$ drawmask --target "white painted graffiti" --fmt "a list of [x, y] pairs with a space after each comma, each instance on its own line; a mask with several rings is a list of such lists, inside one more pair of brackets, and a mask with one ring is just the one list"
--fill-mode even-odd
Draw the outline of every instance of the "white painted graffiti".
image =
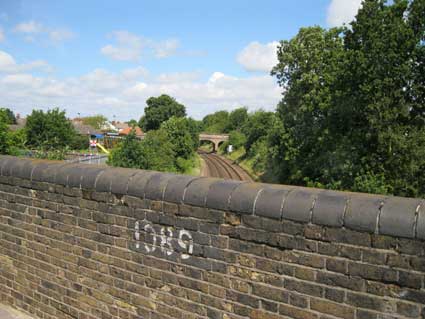
[[[145, 238], [143, 246], [147, 253], [154, 253], [159, 246], [161, 252], [169, 256], [175, 253], [180, 253], [181, 259], [188, 259], [193, 253], [193, 238], [190, 232], [184, 229], [180, 230], [175, 234], [172, 227], [161, 227], [158, 234], [153, 225], [145, 220], [135, 222], [135, 232], [136, 248], [140, 250], [141, 244], [141, 231], [145, 232]], [[145, 241], [150, 235], [152, 239], [150, 245]], [[174, 248], [173, 243], [178, 246]]]

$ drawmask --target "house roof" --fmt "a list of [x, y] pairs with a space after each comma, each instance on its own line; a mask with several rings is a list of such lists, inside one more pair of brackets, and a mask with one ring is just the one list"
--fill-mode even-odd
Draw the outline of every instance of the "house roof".
[[124, 129], [126, 129], [130, 127], [127, 123], [121, 122], [116, 122], [114, 123], [113, 123], [116, 128], [120, 131]]
[[136, 136], [143, 136], [144, 134], [142, 130], [141, 131], [140, 127], [136, 126], [133, 128], [134, 127], [129, 127], [124, 129], [119, 132], [120, 135], [126, 135], [130, 134], [131, 130], [135, 129], [136, 133]]
[[93, 135], [101, 133], [90, 125], [83, 124], [81, 121], [72, 121], [74, 128], [77, 132], [78, 133], [82, 135]]

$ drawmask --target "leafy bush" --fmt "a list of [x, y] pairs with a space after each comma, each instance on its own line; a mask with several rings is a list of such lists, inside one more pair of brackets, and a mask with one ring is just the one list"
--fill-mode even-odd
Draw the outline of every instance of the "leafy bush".
[[0, 113], [3, 113], [6, 119], [6, 123], [10, 125], [12, 124], [16, 124], [17, 123], [16, 118], [13, 112], [13, 111], [8, 108], [0, 108]]
[[36, 158], [40, 159], [57, 160], [65, 160], [66, 156], [66, 155], [69, 150], [68, 148], [64, 148], [60, 149], [56, 149], [42, 150], [38, 150], [33, 153], [33, 157]]
[[260, 175], [266, 171], [268, 158], [267, 159], [268, 151], [267, 137], [266, 136], [262, 138], [261, 138], [254, 142], [248, 154], [248, 157], [252, 159], [252, 167], [255, 173], [259, 175]]
[[180, 157], [184, 159], [188, 159], [191, 158], [197, 147], [199, 139], [199, 135], [195, 132], [193, 132], [193, 129], [190, 124], [188, 119], [182, 118], [172, 117], [161, 125], [161, 130], [165, 131], [169, 137], [176, 157]]
[[27, 118], [26, 126], [27, 142], [29, 146], [45, 150], [56, 149], [60, 149], [70, 145], [74, 140], [76, 133], [70, 121], [65, 117], [65, 112], [55, 108], [46, 112], [39, 110], [33, 110], [31, 114]]
[[10, 139], [10, 143], [13, 147], [20, 148], [22, 149], [26, 147], [27, 141], [27, 135], [25, 129], [19, 129], [15, 131], [10, 131], [9, 134]]
[[167, 133], [163, 130], [157, 130], [148, 132], [145, 138], [142, 142], [142, 153], [146, 164], [145, 169], [170, 172], [176, 172], [177, 170], [175, 163], [176, 159], [176, 155], [173, 146]]
[[82, 135], [76, 134], [70, 144], [70, 149], [75, 150], [79, 150], [88, 149], [89, 145], [89, 137], [85, 135]]
[[126, 136], [118, 146], [111, 151], [108, 160], [108, 164], [113, 166], [144, 169], [161, 171], [174, 172], [176, 171], [175, 162], [175, 154], [172, 145], [166, 132], [162, 130], [151, 131], [146, 134], [145, 138], [141, 141], [137, 139], [133, 129], [131, 133]]
[[148, 167], [147, 163], [142, 147], [141, 141], [138, 140], [135, 134], [135, 131], [132, 130], [128, 135], [124, 137], [122, 141], [112, 150], [109, 156], [107, 163], [112, 166], [132, 168], [139, 168], [143, 169]]
[[10, 150], [10, 144], [8, 128], [7, 119], [5, 114], [1, 112], [0, 113], [0, 154], [8, 154]]

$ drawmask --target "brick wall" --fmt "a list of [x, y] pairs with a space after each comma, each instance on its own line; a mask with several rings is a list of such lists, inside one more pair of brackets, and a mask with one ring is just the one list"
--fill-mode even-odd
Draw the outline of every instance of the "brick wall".
[[408, 199], [283, 186], [236, 182], [135, 170], [0, 157], [0, 302], [22, 309], [38, 318], [114, 319], [119, 318], [237, 318], [360, 319], [425, 318], [425, 207], [420, 199]]

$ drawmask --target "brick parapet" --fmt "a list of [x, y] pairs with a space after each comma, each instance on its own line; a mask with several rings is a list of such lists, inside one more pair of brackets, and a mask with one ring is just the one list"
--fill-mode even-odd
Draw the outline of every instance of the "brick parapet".
[[252, 183], [201, 177], [195, 177], [165, 173], [82, 164], [67, 164], [51, 161], [18, 159], [14, 157], [2, 156], [0, 160], [0, 177], [16, 177], [35, 182], [56, 183], [65, 187], [88, 189], [120, 195], [128, 195], [140, 198], [209, 208], [269, 218], [281, 221], [286, 220], [323, 226], [340, 227], [369, 233], [425, 240], [425, 201], [421, 199], [326, 190], [293, 186]]
[[327, 191], [305, 188], [236, 182], [135, 170], [0, 157], [0, 300], [25, 310], [37, 317], [49, 319], [140, 318], [234, 318], [273, 319], [277, 318], [350, 319], [425, 318], [425, 252], [421, 200]]

